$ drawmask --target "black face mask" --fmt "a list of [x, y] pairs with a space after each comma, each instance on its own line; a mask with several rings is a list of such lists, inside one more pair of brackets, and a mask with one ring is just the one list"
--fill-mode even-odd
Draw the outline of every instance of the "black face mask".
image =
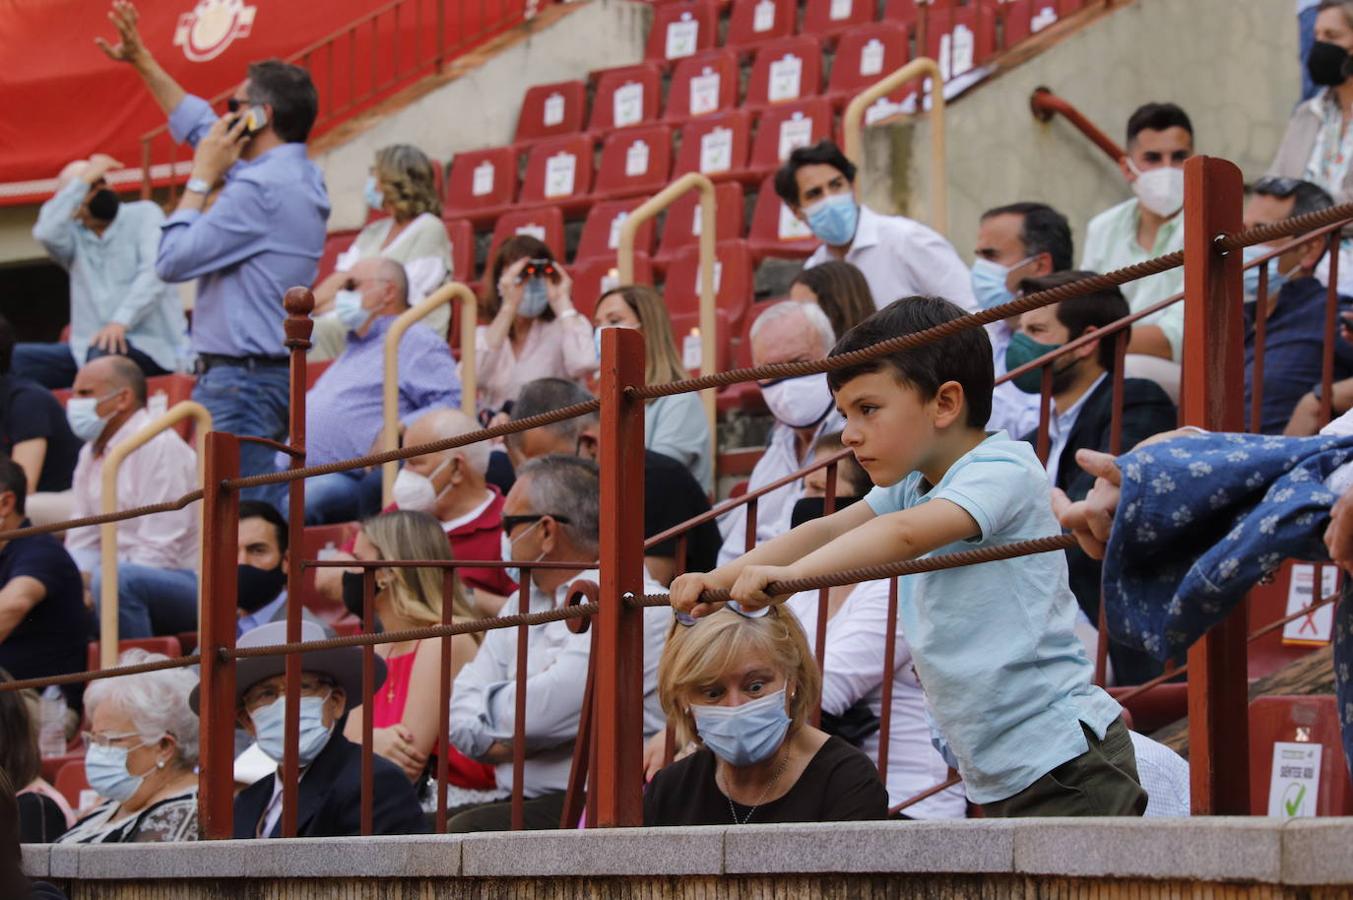
[[[348, 611], [359, 620], [363, 620], [364, 605], [363, 582], [363, 573], [344, 571], [341, 576], [343, 605]], [[382, 632], [383, 628], [378, 617], [373, 615], [373, 625], [376, 632]]]
[[1306, 59], [1307, 69], [1314, 83], [1323, 86], [1336, 86], [1342, 84], [1347, 76], [1349, 54], [1345, 49], [1333, 43], [1317, 41], [1312, 46]]
[[271, 569], [264, 569], [240, 563], [237, 567], [237, 607], [247, 613], [253, 613], [275, 600], [286, 584], [286, 572], [281, 565]]
[[95, 219], [106, 222], [111, 222], [117, 215], [120, 204], [120, 200], [117, 194], [106, 188], [102, 188], [94, 193], [87, 204], [90, 215]]
[[[805, 497], [796, 502], [793, 508], [791, 518], [791, 528], [795, 528], [806, 522], [825, 517], [825, 497]], [[845, 495], [835, 497], [835, 510], [839, 511], [862, 499], [862, 497]]]

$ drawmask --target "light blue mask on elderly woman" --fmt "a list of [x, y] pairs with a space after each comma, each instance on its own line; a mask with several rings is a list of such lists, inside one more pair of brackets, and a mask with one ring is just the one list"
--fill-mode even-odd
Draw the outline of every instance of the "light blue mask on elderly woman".
[[739, 767], [756, 764], [769, 758], [782, 744], [791, 722], [786, 710], [785, 689], [737, 706], [692, 705], [691, 709], [700, 738], [713, 753], [731, 765]]

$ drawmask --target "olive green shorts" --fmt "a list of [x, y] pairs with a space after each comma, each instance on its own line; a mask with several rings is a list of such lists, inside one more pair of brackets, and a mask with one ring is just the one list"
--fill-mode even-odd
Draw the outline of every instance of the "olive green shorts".
[[1102, 741], [1082, 722], [1082, 728], [1089, 746], [1086, 752], [1056, 767], [1013, 797], [981, 805], [985, 817], [1142, 816], [1147, 804], [1147, 795], [1139, 781], [1134, 750], [1127, 727], [1119, 718], [1108, 728]]

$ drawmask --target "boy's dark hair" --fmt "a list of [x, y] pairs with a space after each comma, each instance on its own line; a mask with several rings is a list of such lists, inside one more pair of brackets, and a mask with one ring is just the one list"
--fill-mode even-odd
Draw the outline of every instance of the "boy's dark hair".
[[27, 477], [22, 467], [6, 455], [0, 454], [0, 493], [11, 492], [15, 494], [15, 513], [24, 516], [27, 488]]
[[774, 187], [777, 195], [787, 204], [796, 208], [799, 204], [799, 193], [796, 174], [799, 169], [809, 165], [822, 164], [834, 167], [844, 175], [847, 181], [853, 184], [857, 168], [845, 155], [835, 142], [829, 139], [824, 139], [816, 144], [795, 149], [776, 173], [774, 179]]
[[[982, 428], [990, 417], [994, 375], [992, 348], [985, 328], [972, 327], [945, 338], [828, 373], [829, 388], [835, 393], [856, 377], [890, 368], [896, 377], [918, 390], [927, 400], [935, 396], [941, 384], [953, 380], [962, 386], [967, 407], [967, 426]], [[853, 328], [836, 343], [828, 358], [870, 347], [888, 339], [920, 332], [966, 315], [963, 309], [943, 298], [932, 296], [913, 296], [896, 300]]]
[[1189, 117], [1181, 107], [1173, 103], [1153, 103], [1145, 104], [1132, 113], [1128, 121], [1126, 134], [1127, 142], [1130, 147], [1139, 133], [1144, 130], [1162, 131], [1172, 127], [1180, 127], [1187, 131], [1191, 140], [1194, 136], [1194, 131]]
[[[1068, 341], [1078, 338], [1090, 327], [1101, 329], [1129, 315], [1130, 307], [1119, 288], [1111, 285], [1093, 293], [1057, 303], [1055, 313], [1057, 320], [1068, 329]], [[1097, 274], [1082, 270], [1072, 270], [1021, 280], [1019, 287], [1026, 295], [1062, 286]], [[1114, 340], [1110, 337], [1101, 341], [1098, 348], [1098, 363], [1107, 372], [1113, 372], [1115, 363]]]
[[1301, 179], [1273, 176], [1263, 176], [1250, 187], [1252, 194], [1284, 200], [1295, 197], [1293, 207], [1287, 218], [1292, 218], [1330, 208], [1335, 203], [1328, 192], [1313, 183]]
[[253, 500], [242, 500], [239, 504], [238, 518], [241, 522], [250, 518], [261, 518], [273, 526], [276, 536], [279, 552], [284, 554], [288, 551], [289, 534], [287, 522], [276, 508], [271, 504], [263, 501]]
[[12, 326], [5, 317], [0, 316], [0, 375], [8, 374], [10, 370], [15, 339]]
[[1022, 217], [1020, 239], [1028, 256], [1034, 256], [1047, 252], [1050, 256], [1054, 272], [1071, 268], [1073, 255], [1073, 239], [1067, 218], [1049, 205], [1036, 202], [1018, 202], [989, 210], [980, 217], [983, 221], [1001, 215], [1018, 215]]
[[305, 143], [316, 118], [318, 109], [318, 98], [316, 89], [307, 70], [277, 59], [269, 59], [251, 63], [248, 67], [248, 95], [253, 102], [272, 106], [272, 124], [275, 132], [285, 143]]

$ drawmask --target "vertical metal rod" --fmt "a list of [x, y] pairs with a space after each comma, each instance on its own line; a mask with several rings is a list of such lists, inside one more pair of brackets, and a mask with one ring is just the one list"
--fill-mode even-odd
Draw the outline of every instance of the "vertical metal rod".
[[1339, 231], [1333, 231], [1328, 238], [1330, 264], [1325, 313], [1320, 405], [1319, 412], [1319, 423], [1322, 428], [1331, 421], [1333, 415], [1332, 396], [1334, 376], [1334, 360], [1339, 301], [1338, 284], [1339, 246]]
[[1036, 453], [1041, 463], [1046, 467], [1050, 451], [1050, 425], [1052, 410], [1052, 399], [1053, 363], [1049, 362], [1040, 369], [1041, 386], [1040, 395], [1039, 419], [1036, 437]]
[[[447, 789], [449, 744], [449, 706], [451, 698], [452, 636], [441, 637], [441, 650], [439, 680], [438, 735], [436, 746], [437, 757], [437, 801], [434, 833], [446, 833], [447, 817]], [[453, 600], [455, 588], [455, 567], [443, 569], [442, 612], [441, 623], [447, 626], [453, 624]]]
[[746, 503], [745, 532], [745, 552], [750, 552], [756, 545], [758, 506], [758, 499], [754, 498]]
[[[824, 672], [827, 627], [830, 603], [830, 588], [821, 588], [818, 593], [818, 606], [815, 633], [815, 654], [820, 675]], [[824, 515], [831, 515], [835, 510], [837, 486], [838, 463], [833, 462], [826, 467], [826, 480], [824, 494]], [[811, 721], [814, 727], [819, 727], [821, 720], [821, 697], [819, 691], [819, 699], [812, 713]]]
[[1264, 372], [1267, 332], [1269, 278], [1267, 263], [1259, 269], [1259, 280], [1254, 315], [1255, 329], [1251, 385], [1250, 432], [1257, 434], [1262, 431], [1262, 407], [1264, 392]]
[[[525, 726], [529, 627], [521, 624], [517, 629], [515, 685], [516, 689], [513, 728], [513, 785], [511, 799], [511, 830], [518, 831], [524, 829], [524, 791], [523, 786], [525, 755]], [[530, 565], [522, 564], [519, 592], [518, 613], [528, 615], [532, 580]]]
[[882, 687], [882, 704], [880, 722], [878, 767], [880, 780], [886, 787], [887, 781], [893, 694], [895, 675], [895, 654], [897, 630], [899, 579], [895, 577], [890, 580], [889, 588], [885, 651]]
[[[374, 678], [374, 645], [369, 644], [362, 647], [362, 691], [361, 704], [363, 713], [361, 743], [361, 782], [360, 819], [361, 835], [366, 836], [373, 834], [374, 800], [373, 722], [375, 689]], [[375, 633], [374, 597], [375, 593], [375, 569], [368, 567], [363, 569], [363, 633]]]
[[[685, 574], [687, 565], [688, 533], [683, 533], [676, 538], [676, 554], [674, 570], [676, 575]], [[675, 726], [669, 721], [665, 728], [663, 763], [664, 767], [673, 763], [676, 747], [676, 735]]]
[[[1124, 402], [1125, 359], [1130, 330], [1122, 330], [1114, 337], [1114, 366], [1112, 374], [1112, 397], [1109, 453], [1116, 456], [1122, 453], [1122, 421]], [[1101, 590], [1097, 618], [1097, 639], [1095, 665], [1095, 684], [1104, 687], [1107, 680], [1108, 645], [1109, 641], [1106, 605]]]

